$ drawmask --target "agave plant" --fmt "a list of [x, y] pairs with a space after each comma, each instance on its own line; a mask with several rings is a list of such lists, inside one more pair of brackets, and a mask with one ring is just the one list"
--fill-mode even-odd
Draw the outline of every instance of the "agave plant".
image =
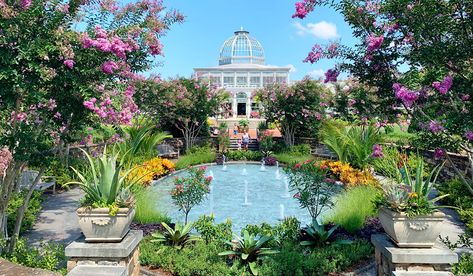
[[80, 181], [70, 182], [66, 185], [77, 184], [85, 191], [85, 204], [95, 207], [108, 207], [114, 205], [118, 205], [118, 207], [131, 207], [134, 203], [133, 196], [129, 190], [129, 186], [125, 186], [126, 179], [131, 170], [122, 172], [122, 163], [117, 163], [118, 154], [110, 155], [107, 154], [107, 149], [105, 148], [102, 156], [95, 160], [85, 151], [81, 149], [88, 161], [89, 166], [85, 172], [81, 173], [77, 169], [72, 168]]
[[166, 231], [165, 233], [153, 233], [151, 237], [155, 238], [150, 241], [152, 242], [161, 243], [181, 249], [188, 244], [197, 241], [201, 239], [199, 236], [193, 235], [190, 233], [193, 228], [193, 223], [188, 223], [184, 225], [177, 223], [175, 224], [174, 229], [164, 222], [162, 224]]
[[243, 237], [234, 234], [235, 242], [231, 241], [225, 241], [228, 245], [232, 246], [233, 250], [225, 251], [218, 254], [221, 256], [226, 256], [231, 255], [235, 256], [239, 258], [243, 264], [249, 267], [250, 271], [253, 275], [258, 275], [257, 267], [256, 267], [258, 258], [266, 255], [279, 253], [278, 251], [263, 247], [266, 243], [273, 238], [266, 236], [257, 236], [250, 234], [247, 230], [243, 230]]
[[308, 240], [304, 240], [300, 242], [300, 245], [305, 246], [315, 247], [319, 247], [330, 244], [349, 244], [353, 242], [349, 240], [339, 239], [334, 239], [332, 235], [337, 228], [338, 230], [338, 225], [332, 227], [328, 230], [325, 230], [325, 225], [320, 224], [315, 220], [313, 220], [312, 224], [308, 225], [304, 230], [307, 235]]

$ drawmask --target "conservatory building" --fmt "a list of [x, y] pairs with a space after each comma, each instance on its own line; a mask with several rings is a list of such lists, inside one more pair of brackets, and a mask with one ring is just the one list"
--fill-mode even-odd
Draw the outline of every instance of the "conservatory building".
[[231, 93], [232, 97], [231, 101], [228, 103], [226, 117], [241, 118], [245, 118], [259, 117], [258, 105], [252, 101], [252, 93], [268, 84], [279, 83], [290, 83], [289, 74], [291, 67], [283, 67], [266, 65], [265, 60], [264, 50], [261, 44], [246, 31], [242, 28], [240, 31], [236, 31], [233, 36], [226, 40], [220, 50], [219, 65], [214, 67], [198, 68], [194, 68], [194, 75], [199, 78], [209, 82], [209, 84], [222, 88]]

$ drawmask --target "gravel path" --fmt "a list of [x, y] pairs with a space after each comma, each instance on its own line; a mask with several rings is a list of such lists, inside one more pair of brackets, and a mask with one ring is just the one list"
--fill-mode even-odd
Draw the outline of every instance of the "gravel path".
[[48, 195], [43, 204], [43, 208], [39, 215], [38, 219], [32, 230], [27, 233], [26, 236], [32, 245], [39, 245], [41, 241], [50, 241], [68, 244], [79, 237], [81, 233], [78, 223], [78, 220], [75, 212], [79, 205], [79, 201], [83, 196], [83, 192], [78, 188], [73, 188], [73, 189], [54, 195]]

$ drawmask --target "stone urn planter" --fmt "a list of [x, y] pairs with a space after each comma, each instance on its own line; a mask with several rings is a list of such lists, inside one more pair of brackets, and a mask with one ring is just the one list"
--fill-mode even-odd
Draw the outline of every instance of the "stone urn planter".
[[429, 216], [419, 216], [410, 218], [404, 213], [400, 213], [392, 211], [384, 207], [381, 207], [378, 213], [380, 222], [387, 235], [391, 238], [398, 247], [407, 248], [430, 248], [434, 246], [435, 242], [441, 231], [443, 221], [445, 216], [444, 213], [438, 211]]
[[84, 235], [87, 242], [120, 242], [130, 229], [130, 224], [131, 224], [135, 214], [135, 208], [120, 208], [115, 216], [109, 215], [109, 208], [78, 208], [77, 213], [79, 220], [79, 225]]

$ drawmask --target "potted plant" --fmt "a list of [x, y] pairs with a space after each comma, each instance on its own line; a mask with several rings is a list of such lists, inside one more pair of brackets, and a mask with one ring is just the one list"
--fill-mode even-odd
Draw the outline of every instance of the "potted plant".
[[125, 182], [131, 170], [124, 172], [122, 162], [117, 162], [118, 154], [107, 155], [105, 148], [103, 155], [95, 160], [86, 152], [82, 150], [87, 158], [89, 167], [81, 173], [77, 169], [72, 168], [80, 181], [67, 183], [69, 184], [77, 184], [82, 188], [85, 193], [85, 197], [81, 202], [81, 207], [76, 211], [79, 218], [79, 225], [85, 237], [85, 240], [89, 242], [120, 242], [128, 232], [135, 213], [134, 205], [135, 201], [133, 196]]
[[245, 130], [248, 131], [249, 129], [249, 120], [247, 119], [242, 119], [240, 120], [239, 121], [239, 131], [242, 132]]
[[424, 162], [421, 158], [416, 166], [416, 173], [414, 177], [410, 173], [407, 163], [403, 161], [402, 166], [398, 169], [399, 179], [403, 179], [401, 183], [396, 182], [385, 183], [383, 188], [384, 192], [376, 201], [379, 208], [379, 216], [380, 222], [386, 233], [394, 242], [398, 247], [431, 248], [434, 244], [441, 231], [442, 224], [445, 215], [439, 211], [440, 206], [435, 205], [435, 202], [448, 195], [441, 196], [430, 199], [429, 195], [441, 169], [442, 165], [437, 166], [424, 178]]

